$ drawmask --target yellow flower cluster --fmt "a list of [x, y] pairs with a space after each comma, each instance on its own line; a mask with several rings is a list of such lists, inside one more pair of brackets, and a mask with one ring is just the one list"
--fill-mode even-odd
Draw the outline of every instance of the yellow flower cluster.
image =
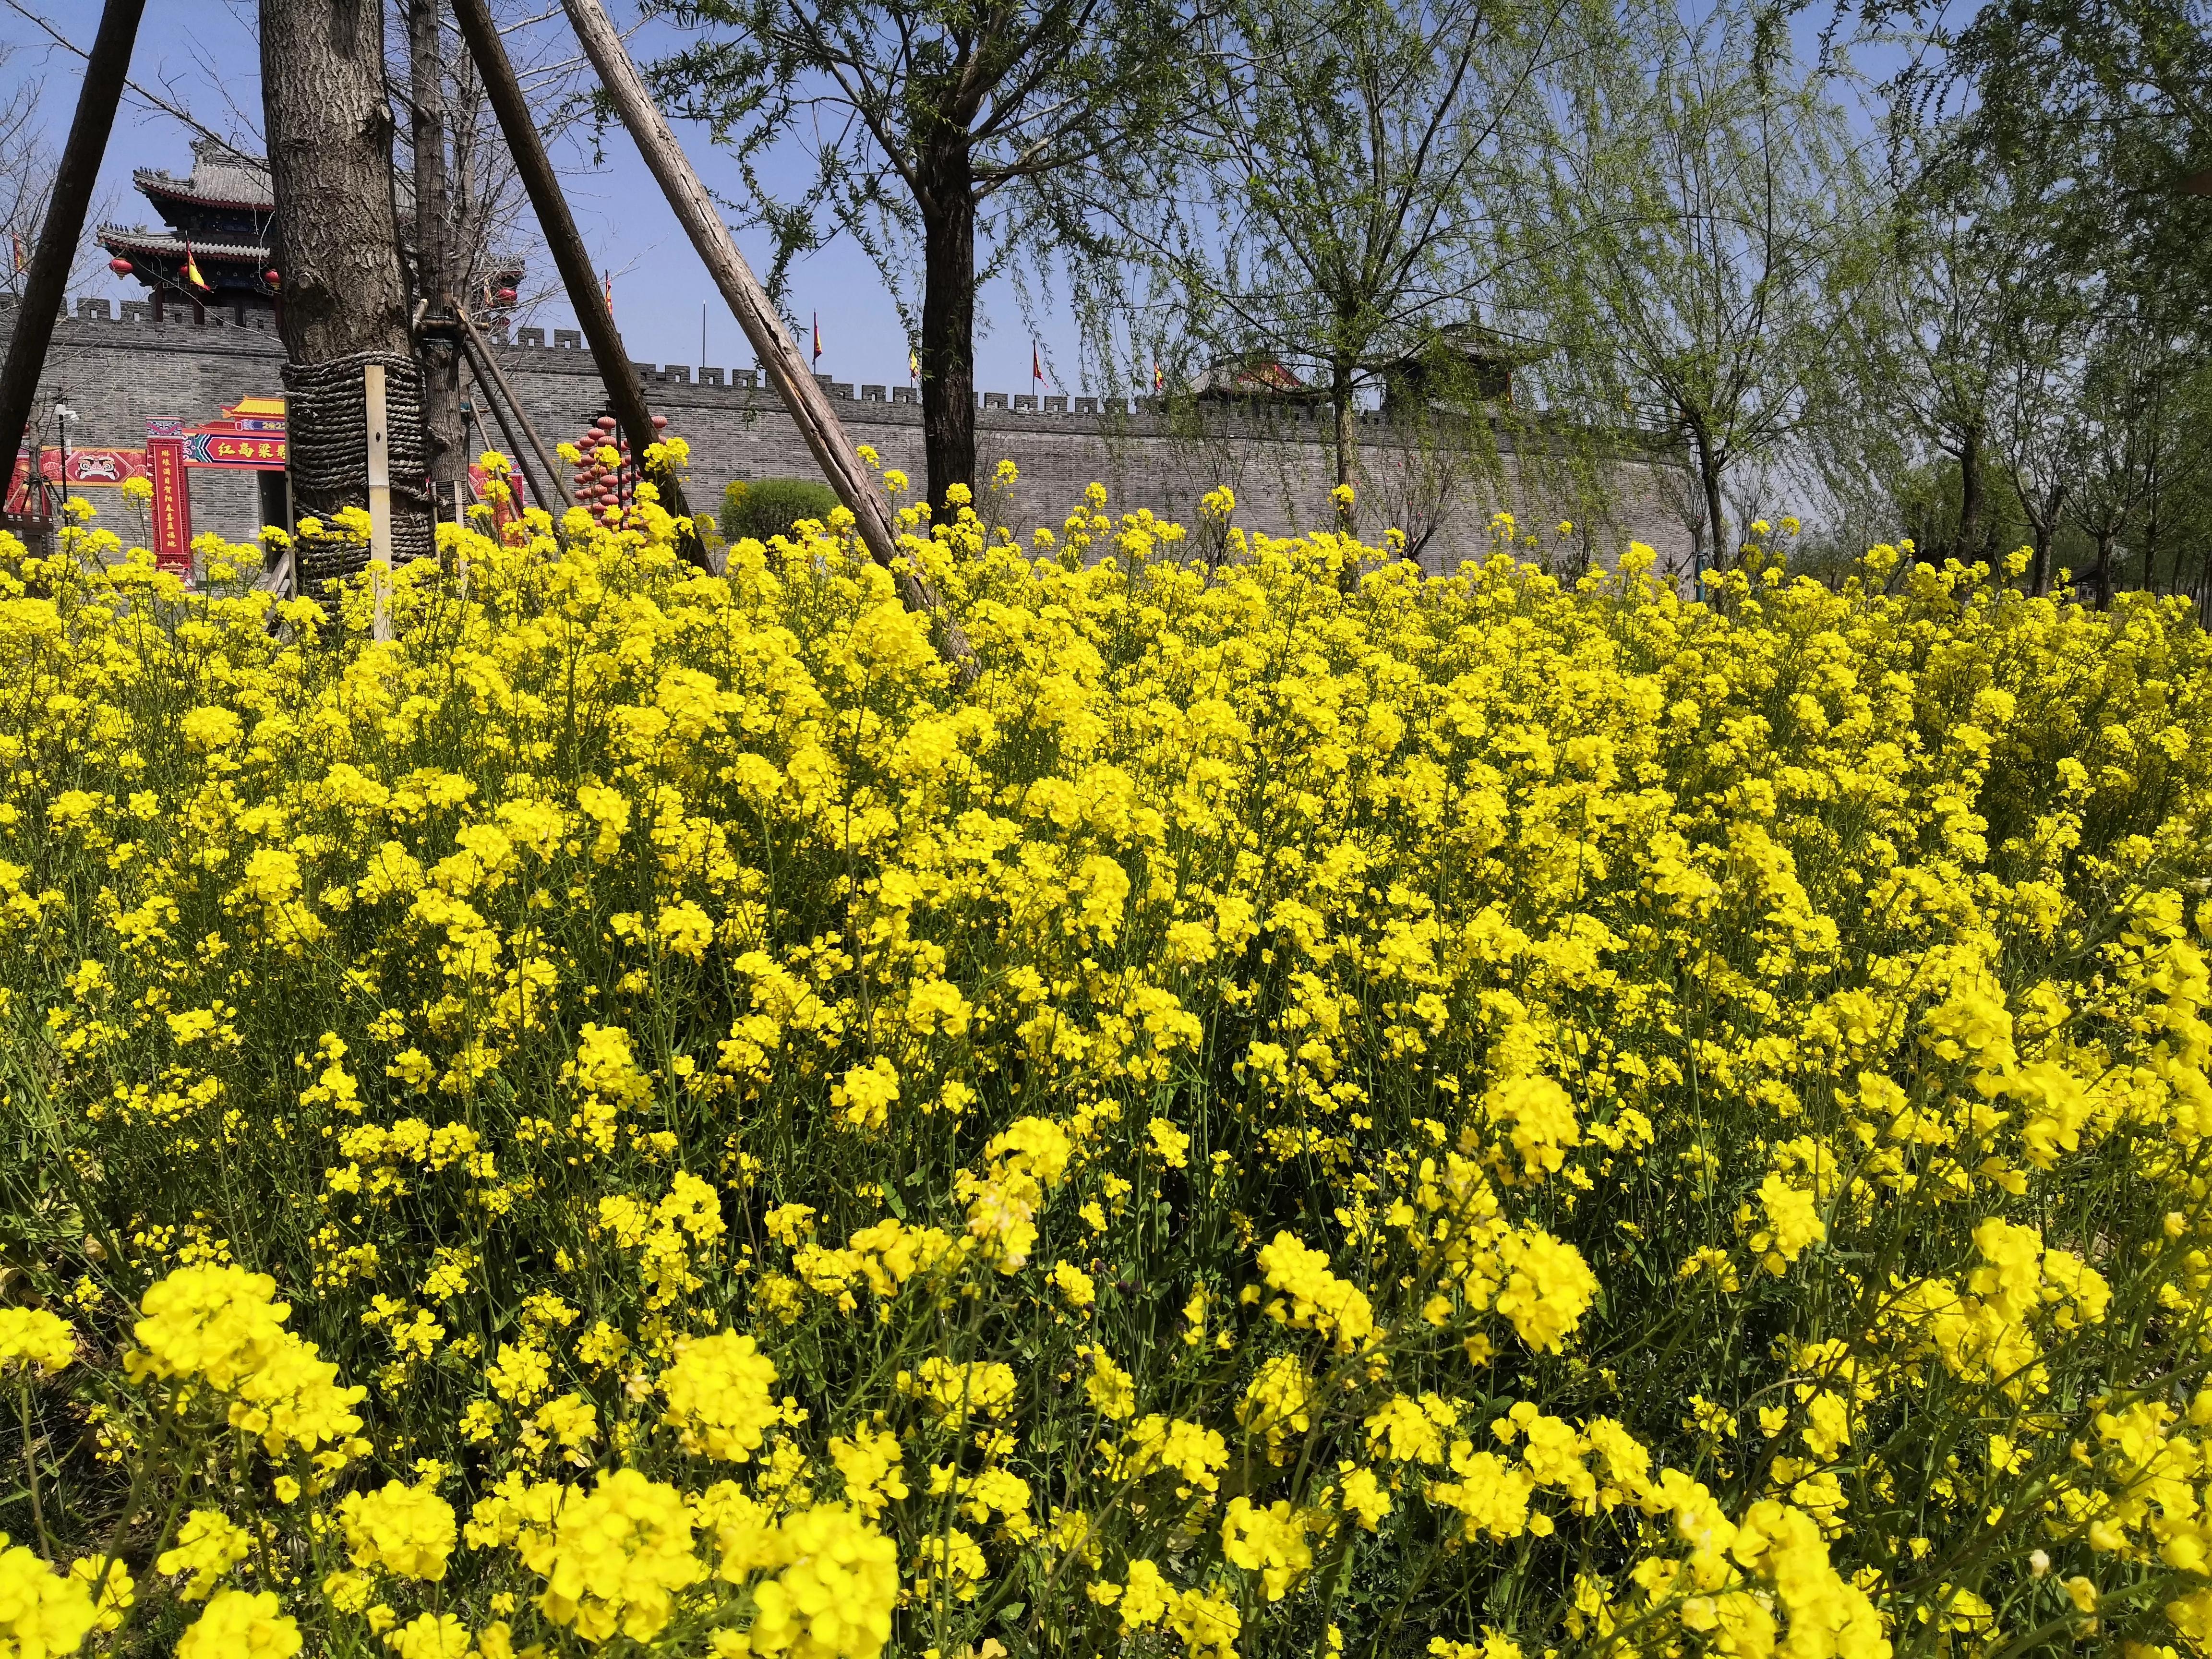
[[349, 1453], [360, 1449], [356, 1434], [362, 1422], [349, 1408], [365, 1396], [365, 1388], [338, 1386], [337, 1366], [283, 1328], [290, 1309], [270, 1299], [276, 1287], [274, 1278], [226, 1265], [189, 1267], [171, 1274], [145, 1292], [143, 1316], [133, 1328], [141, 1346], [123, 1356], [123, 1369], [130, 1377], [198, 1382], [230, 1399], [227, 1418], [230, 1426], [261, 1437], [270, 1454], [331, 1446], [316, 1461], [325, 1470], [342, 1467]]
[[34, 1368], [48, 1377], [58, 1374], [72, 1362], [76, 1351], [76, 1333], [70, 1322], [46, 1310], [22, 1308], [0, 1308], [0, 1375], [13, 1370], [26, 1372]]
[[77, 1651], [95, 1622], [93, 1599], [80, 1579], [56, 1576], [31, 1548], [10, 1545], [6, 1534], [0, 1534], [0, 1641], [10, 1659], [42, 1659]]
[[489, 1659], [647, 1651], [831, 1659], [1573, 1656], [1819, 1659], [2212, 1651], [2212, 647], [2184, 608], [2136, 596], [2099, 613], [1881, 548], [1829, 586], [1748, 559], [1687, 605], [1632, 550], [1619, 572], [1561, 580], [1510, 550], [1437, 580], [1341, 532], [1285, 541], [1232, 530], [1224, 490], [1195, 533], [1090, 494], [1057, 528], [1019, 543], [975, 504], [902, 509], [902, 550], [959, 627], [909, 611], [842, 516], [694, 569], [647, 485], [635, 511], [441, 530], [441, 556], [385, 576], [386, 639], [365, 583], [294, 600], [182, 585], [81, 523], [57, 559], [0, 551], [0, 1032], [11, 1056], [0, 1211], [11, 1218], [0, 1370], [14, 1543], [0, 1539], [0, 1656], [110, 1651]]

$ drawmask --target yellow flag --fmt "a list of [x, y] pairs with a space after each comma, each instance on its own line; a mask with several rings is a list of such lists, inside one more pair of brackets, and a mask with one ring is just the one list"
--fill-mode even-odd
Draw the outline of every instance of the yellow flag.
[[210, 286], [201, 274], [191, 249], [189, 242], [185, 246], [185, 257], [183, 270], [183, 276], [187, 282], [203, 290], [210, 290]]

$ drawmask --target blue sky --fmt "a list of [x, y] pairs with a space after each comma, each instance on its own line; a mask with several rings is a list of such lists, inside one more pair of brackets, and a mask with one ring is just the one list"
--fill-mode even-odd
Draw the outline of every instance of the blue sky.
[[[599, 266], [613, 270], [617, 320], [634, 359], [699, 364], [702, 302], [706, 307], [706, 363], [749, 367], [753, 355], [624, 133], [606, 135], [604, 164], [594, 166], [584, 143], [567, 141], [554, 150], [580, 230]], [[133, 61], [132, 79], [188, 109], [202, 124], [225, 134], [258, 130], [260, 91], [251, 0], [164, 0], [148, 6]], [[818, 368], [844, 380], [890, 382], [906, 380], [907, 343], [889, 294], [866, 255], [842, 238], [794, 266], [788, 296], [803, 332], [818, 313], [825, 351]], [[130, 183], [134, 167], [189, 170], [192, 132], [177, 119], [126, 96], [95, 191], [95, 213], [130, 223], [158, 218]], [[12, 49], [0, 71], [12, 84], [33, 78], [43, 85], [42, 121], [55, 150], [68, 129], [82, 76], [82, 59], [52, 45], [33, 22], [0, 9], [0, 43]], [[987, 286], [979, 306], [976, 382], [980, 389], [1030, 391], [1030, 336], [1011, 283], [1001, 279]], [[98, 15], [92, 0], [21, 0], [81, 46], [88, 44]], [[519, 61], [554, 61], [574, 53], [558, 15], [509, 47]], [[711, 188], [734, 188], [734, 168], [720, 159], [702, 130], [679, 125], [679, 136]], [[1064, 313], [1042, 320], [1044, 355], [1074, 375], [1076, 327]], [[143, 295], [139, 283], [100, 274], [83, 292], [121, 299]], [[765, 269], [769, 239], [757, 231], [740, 235], [739, 245], [757, 271]], [[550, 302], [526, 319], [550, 328], [574, 325], [566, 303]], [[633, 42], [641, 58], [676, 37], [656, 29]], [[609, 0], [618, 24], [635, 21], [635, 0]], [[798, 179], [796, 155], [780, 183]]]

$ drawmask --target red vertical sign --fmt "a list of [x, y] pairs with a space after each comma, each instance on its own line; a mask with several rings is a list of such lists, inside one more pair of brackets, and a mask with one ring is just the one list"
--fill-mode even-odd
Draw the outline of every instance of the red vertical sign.
[[153, 493], [151, 505], [154, 554], [157, 568], [176, 573], [190, 582], [192, 572], [191, 520], [185, 458], [185, 441], [181, 435], [149, 435], [147, 447]]

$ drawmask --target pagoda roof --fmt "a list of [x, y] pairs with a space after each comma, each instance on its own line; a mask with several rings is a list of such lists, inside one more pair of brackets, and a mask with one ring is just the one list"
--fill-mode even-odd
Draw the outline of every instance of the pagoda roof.
[[183, 238], [133, 228], [103, 225], [96, 234], [96, 240], [111, 250], [173, 254], [180, 258], [188, 252], [199, 258], [259, 263], [267, 261], [270, 251], [264, 246], [195, 241], [189, 243]]
[[1322, 389], [1307, 384], [1288, 367], [1272, 358], [1258, 356], [1240, 359], [1224, 359], [1214, 363], [1191, 380], [1189, 389], [1199, 397], [1310, 399], [1323, 395]]
[[134, 185], [149, 197], [165, 197], [204, 206], [273, 212], [275, 205], [267, 162], [258, 158], [247, 156], [209, 139], [194, 142], [194, 166], [189, 177], [180, 179], [161, 169], [143, 168], [133, 171]]
[[247, 194], [219, 195], [202, 188], [192, 179], [179, 179], [156, 169], [136, 169], [133, 174], [134, 183], [143, 194], [156, 198], [164, 197], [198, 206], [271, 213], [275, 204], [265, 194], [257, 198]]

